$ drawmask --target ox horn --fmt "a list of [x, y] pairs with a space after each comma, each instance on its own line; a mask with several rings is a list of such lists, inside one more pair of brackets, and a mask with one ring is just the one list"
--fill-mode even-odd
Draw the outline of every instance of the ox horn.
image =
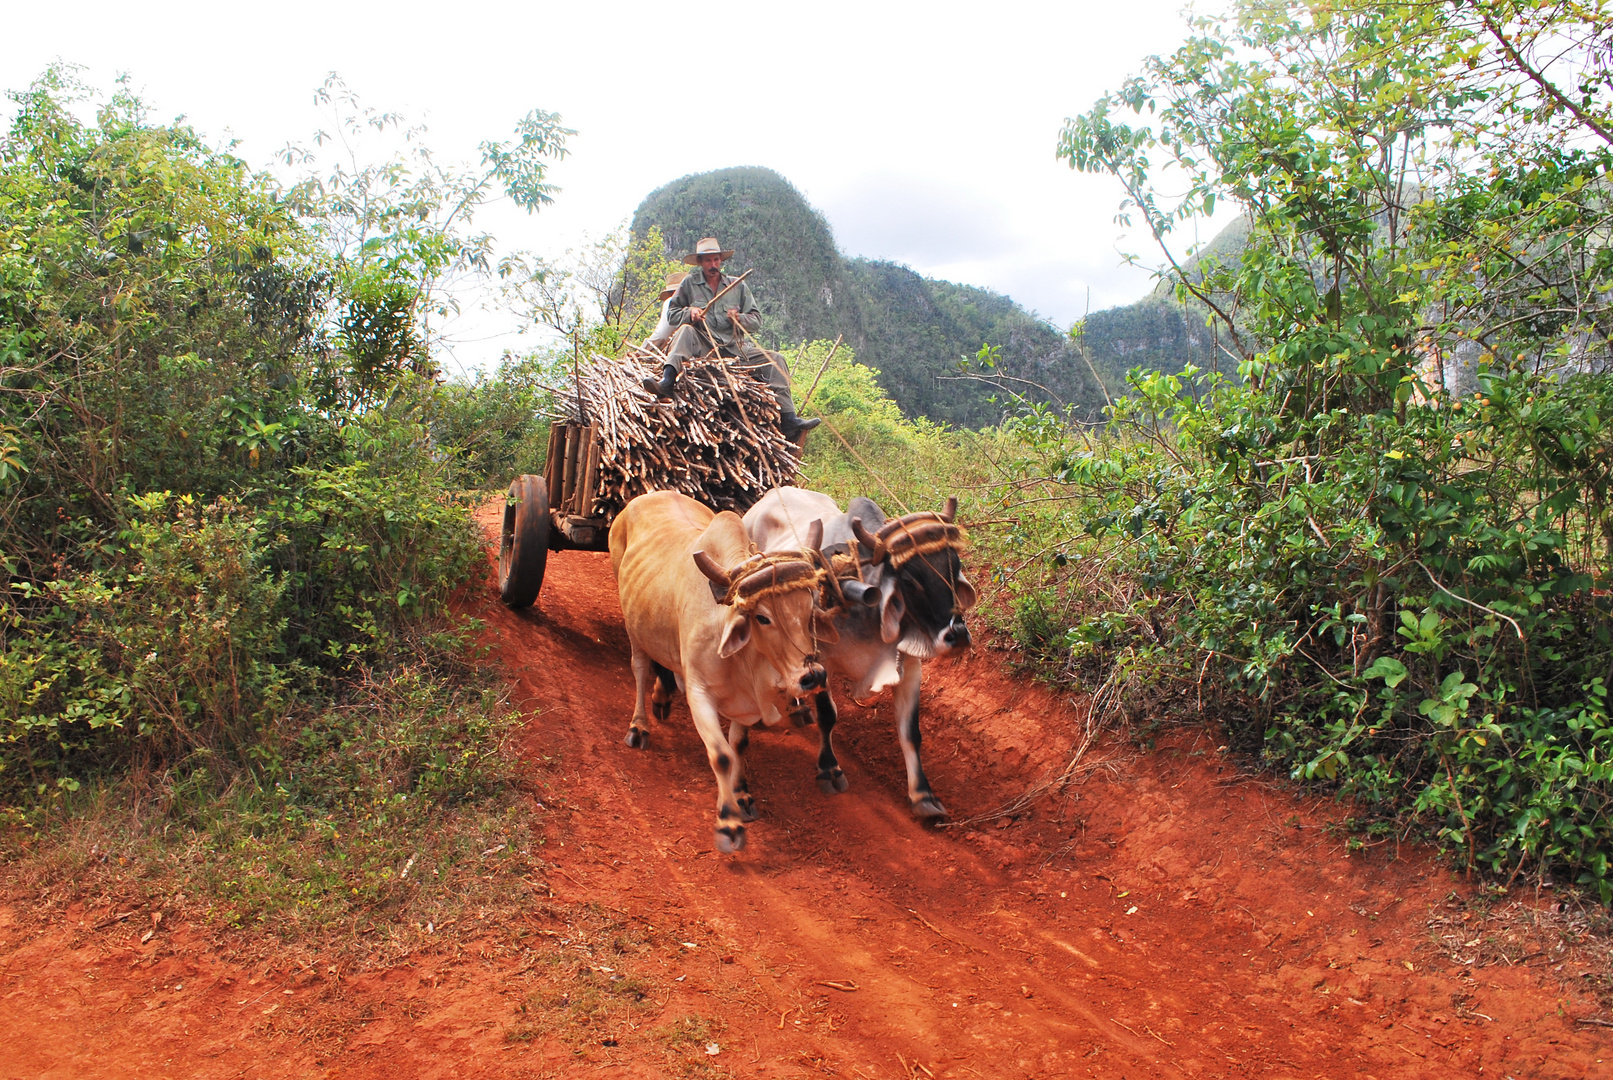
[[940, 517], [944, 522], [949, 524], [953, 523], [956, 515], [958, 499], [954, 496], [950, 496], [946, 501], [943, 508], [940, 513]]
[[693, 552], [693, 560], [702, 573], [715, 584], [723, 586], [726, 590], [732, 583], [731, 575], [721, 567], [703, 550]]
[[848, 580], [840, 583], [842, 593], [850, 602], [867, 606], [872, 606], [878, 603], [880, 599], [880, 593], [878, 587], [858, 580]]
[[860, 544], [870, 549], [872, 553], [872, 560], [878, 563], [884, 556], [883, 545], [877, 538], [870, 534], [860, 518], [853, 516], [850, 522], [852, 530]]
[[809, 524], [803, 552], [811, 564], [823, 572], [825, 598], [834, 606], [843, 606], [845, 602], [845, 595], [836, 576], [832, 562], [821, 550], [823, 539], [823, 524], [821, 519], [815, 519]]

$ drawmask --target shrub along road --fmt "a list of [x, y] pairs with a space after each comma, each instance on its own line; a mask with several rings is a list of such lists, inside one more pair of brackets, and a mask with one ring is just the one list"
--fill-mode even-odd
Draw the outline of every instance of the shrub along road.
[[[1540, 925], [1551, 897], [1530, 908], [1488, 902], [1421, 851], [1385, 846], [1349, 855], [1333, 804], [1305, 802], [1281, 785], [1243, 775], [1204, 730], [1169, 733], [1150, 754], [1118, 739], [1099, 745], [1082, 782], [1019, 819], [933, 830], [910, 820], [888, 701], [846, 709], [836, 738], [852, 788], [828, 799], [815, 788], [815, 733], [761, 733], [752, 743], [753, 788], [763, 812], [739, 857], [716, 857], [709, 831], [714, 782], [681, 700], [642, 752], [622, 746], [633, 686], [607, 555], [555, 554], [537, 610], [508, 613], [487, 583], [469, 602], [531, 719], [511, 749], [529, 763], [533, 829], [552, 898], [513, 924], [436, 927], [403, 962], [325, 964], [307, 943], [268, 947], [254, 962], [219, 955], [230, 936], [196, 913], [145, 938], [151, 914], [103, 926], [115, 914], [70, 907], [41, 926], [19, 896], [0, 909], [0, 1076], [559, 1076], [674, 1075], [919, 1077], [1505, 1075], [1551, 1077], [1613, 1076], [1613, 1045], [1595, 994], [1600, 971], [1586, 946], [1558, 945]], [[1082, 708], [1002, 671], [1002, 656], [983, 650], [926, 672], [926, 763], [937, 792], [960, 821], [991, 812], [1067, 761]]]

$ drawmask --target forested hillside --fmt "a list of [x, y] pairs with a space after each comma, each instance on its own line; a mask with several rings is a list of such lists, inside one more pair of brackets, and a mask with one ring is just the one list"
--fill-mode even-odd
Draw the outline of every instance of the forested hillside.
[[[1127, 372], [1138, 367], [1178, 375], [1188, 363], [1207, 371], [1236, 374], [1236, 359], [1226, 351], [1226, 336], [1212, 320], [1209, 308], [1191, 297], [1181, 300], [1176, 297], [1177, 275], [1166, 274], [1151, 293], [1132, 304], [1092, 313], [1085, 321], [1082, 342], [1096, 370], [1114, 392], [1124, 392]], [[1218, 233], [1181, 267], [1188, 280], [1200, 283], [1212, 267], [1235, 266], [1251, 232], [1248, 219], [1240, 216]]]
[[897, 264], [841, 256], [827, 222], [787, 180], [767, 168], [729, 168], [685, 177], [657, 189], [642, 201], [632, 221], [635, 239], [658, 226], [672, 255], [687, 252], [701, 236], [714, 235], [737, 252], [729, 268], [738, 273], [750, 268], [764, 316], [763, 339], [779, 345], [843, 335], [863, 361], [880, 372], [880, 383], [906, 414], [967, 426], [995, 423], [1003, 415], [1002, 393], [993, 385], [961, 376], [960, 361], [974, 358], [984, 343], [1002, 347], [995, 371], [1016, 391], [1074, 406], [1083, 417], [1095, 419], [1105, 400], [1102, 389], [1066, 336], [1002, 295], [983, 289], [930, 279]]
[[1130, 305], [1095, 312], [1085, 320], [1082, 342], [1094, 367], [1114, 393], [1124, 392], [1127, 371], [1140, 367], [1175, 374], [1191, 363], [1203, 369], [1227, 372], [1236, 364], [1218, 353], [1214, 328], [1206, 324], [1205, 311], [1196, 304], [1179, 302], [1153, 293]]

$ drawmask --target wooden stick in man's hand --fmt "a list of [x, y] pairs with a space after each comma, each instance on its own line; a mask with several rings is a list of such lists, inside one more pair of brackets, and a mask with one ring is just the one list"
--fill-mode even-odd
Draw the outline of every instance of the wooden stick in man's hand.
[[716, 293], [704, 307], [693, 308], [692, 312], [691, 317], [703, 321], [704, 315], [723, 295], [745, 280], [754, 269], [746, 271]]

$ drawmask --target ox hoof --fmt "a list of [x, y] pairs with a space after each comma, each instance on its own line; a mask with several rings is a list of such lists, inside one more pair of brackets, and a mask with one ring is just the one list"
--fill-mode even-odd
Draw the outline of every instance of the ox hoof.
[[818, 776], [818, 785], [822, 794], [829, 795], [844, 792], [849, 788], [849, 780], [841, 769], [837, 767], [831, 771], [820, 772]]
[[[747, 822], [756, 820], [759, 815], [754, 798], [746, 793], [735, 798], [739, 809], [741, 820]], [[743, 836], [740, 841], [743, 843]]]
[[932, 794], [923, 797], [911, 803], [911, 808], [913, 815], [922, 821], [937, 821], [947, 818], [948, 814], [941, 802]]
[[647, 743], [647, 733], [642, 729], [634, 727], [630, 727], [625, 739], [625, 744], [631, 748], [643, 748]]
[[716, 847], [719, 852], [726, 854], [731, 854], [742, 850], [746, 843], [746, 829], [742, 826], [723, 826], [715, 829], [714, 835]]

